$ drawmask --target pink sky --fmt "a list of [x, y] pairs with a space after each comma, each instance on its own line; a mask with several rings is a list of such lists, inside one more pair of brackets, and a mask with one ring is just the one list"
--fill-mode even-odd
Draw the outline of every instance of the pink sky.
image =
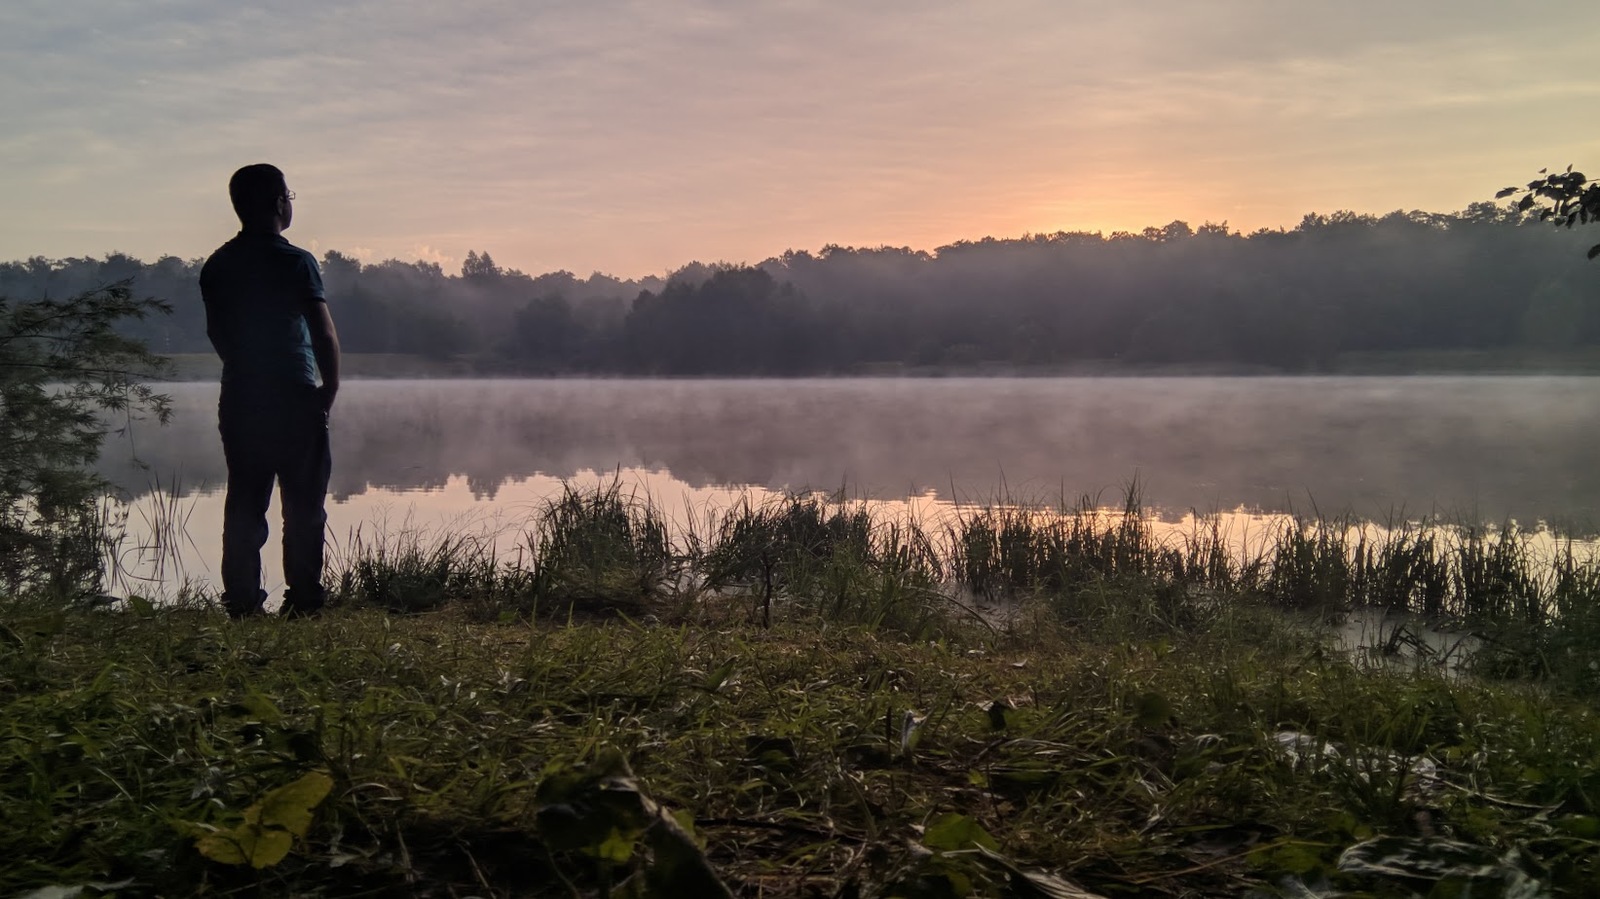
[[560, 269], [631, 276], [663, 273], [690, 261], [750, 261], [827, 244], [935, 247], [957, 239], [1226, 220], [1233, 228], [1292, 227], [1307, 211], [1457, 210], [1547, 166], [1600, 167], [1600, 80], [1587, 71], [1600, 16], [1596, 2], [1161, 0], [1116, 5], [1076, 0], [965, 2], [356, 2], [283, 1], [271, 12], [202, 0], [11, 1], [0, 8], [0, 184], [8, 214], [0, 218], [0, 259], [94, 255], [203, 256], [235, 229], [224, 187], [234, 167], [259, 160], [279, 164], [300, 196], [292, 239], [315, 250], [337, 249], [367, 258], [433, 259], [454, 270], [470, 248], [531, 273]]

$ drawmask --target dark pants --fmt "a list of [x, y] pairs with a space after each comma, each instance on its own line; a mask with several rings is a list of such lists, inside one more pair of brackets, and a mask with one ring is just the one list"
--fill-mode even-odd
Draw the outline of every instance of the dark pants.
[[223, 530], [222, 578], [224, 591], [222, 599], [230, 614], [243, 615], [258, 612], [263, 601], [260, 553], [268, 538], [267, 513], [275, 480], [280, 490], [283, 521], [283, 565], [287, 587], [284, 605], [294, 612], [313, 613], [322, 607], [326, 595], [321, 580], [324, 556], [325, 498], [331, 471], [328, 418], [313, 387], [264, 394], [224, 389], [219, 407], [219, 424], [228, 471]]

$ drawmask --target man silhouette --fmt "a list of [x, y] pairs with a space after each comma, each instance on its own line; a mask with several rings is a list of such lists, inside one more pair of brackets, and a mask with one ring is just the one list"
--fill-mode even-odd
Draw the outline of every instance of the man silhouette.
[[208, 336], [223, 365], [218, 417], [228, 476], [223, 521], [222, 602], [231, 618], [262, 614], [266, 592], [262, 590], [260, 553], [268, 538], [267, 512], [275, 480], [281, 493], [283, 565], [287, 587], [281, 612], [288, 617], [313, 616], [321, 611], [326, 597], [321, 580], [324, 552], [325, 498], [331, 470], [328, 417], [339, 387], [340, 348], [315, 258], [281, 236], [292, 222], [294, 196], [280, 170], [264, 163], [240, 168], [231, 178], [228, 191], [242, 230], [207, 259], [199, 276]]

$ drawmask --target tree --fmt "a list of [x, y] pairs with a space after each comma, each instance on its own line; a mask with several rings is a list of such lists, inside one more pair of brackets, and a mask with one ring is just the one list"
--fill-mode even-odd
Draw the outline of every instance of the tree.
[[491, 281], [500, 277], [504, 273], [495, 263], [489, 253], [485, 251], [481, 255], [470, 249], [462, 265], [461, 275], [464, 279], [476, 281]]
[[567, 370], [570, 360], [579, 355], [583, 336], [581, 326], [575, 321], [571, 305], [560, 294], [534, 298], [515, 314], [511, 342], [502, 349], [526, 370], [543, 373]]
[[108, 430], [105, 413], [121, 414], [125, 425], [141, 414], [153, 414], [164, 424], [170, 416], [169, 398], [156, 392], [140, 378], [164, 370], [168, 361], [150, 352], [143, 342], [120, 333], [119, 326], [170, 310], [169, 304], [153, 299], [134, 299], [127, 281], [60, 300], [13, 301], [0, 296], [0, 595], [41, 588], [66, 597], [98, 589], [102, 574], [98, 504], [106, 485], [89, 470]]
[[[1519, 212], [1529, 215], [1535, 207], [1539, 208], [1538, 221], [1550, 221], [1570, 229], [1576, 224], [1600, 223], [1600, 184], [1590, 183], [1581, 172], [1575, 172], [1570, 164], [1563, 173], [1549, 174], [1546, 168], [1538, 173], [1544, 177], [1533, 180], [1523, 189], [1515, 186], [1504, 188], [1496, 194], [1496, 200], [1523, 193], [1516, 206]], [[1600, 243], [1587, 250], [1587, 258], [1592, 260], [1600, 255]]]

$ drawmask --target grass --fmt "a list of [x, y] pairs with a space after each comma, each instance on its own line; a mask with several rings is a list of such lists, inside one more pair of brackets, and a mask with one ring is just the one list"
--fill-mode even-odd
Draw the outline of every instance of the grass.
[[[1323, 883], [1402, 896], [1406, 880], [1339, 870], [1342, 854], [1373, 839], [1449, 839], [1498, 860], [1493, 877], [1526, 876], [1573, 892], [1600, 880], [1595, 801], [1600, 784], [1600, 723], [1591, 704], [1540, 691], [1423, 674], [1361, 669], [1259, 613], [1239, 612], [1182, 641], [1086, 642], [1041, 614], [1000, 632], [952, 631], [943, 641], [908, 641], [854, 626], [748, 625], [743, 609], [701, 610], [699, 622], [482, 623], [456, 610], [396, 617], [373, 609], [341, 609], [316, 622], [230, 622], [200, 607], [70, 613], [14, 601], [3, 608], [4, 737], [0, 741], [0, 893], [114, 882], [117, 895], [592, 895], [667, 856], [617, 810], [614, 792], [648, 797], [692, 828], [710, 870], [737, 895], [964, 895], [1002, 895], [1015, 868], [1064, 878], [1100, 895], [1228, 895]], [[260, 869], [209, 860], [199, 849], [208, 833], [237, 833], [247, 808], [315, 771], [332, 787], [286, 858]], [[625, 758], [628, 772], [593, 790], [586, 773]]]
[[[1156, 539], [1133, 498], [1122, 512], [1000, 503], [939, 521], [891, 520], [841, 498], [803, 497], [736, 506], [674, 536], [655, 507], [611, 484], [556, 497], [511, 552], [456, 535], [353, 536], [331, 562], [331, 610], [318, 621], [229, 621], [200, 600], [85, 607], [34, 597], [0, 599], [0, 876], [0, 895], [514, 896], [1467, 895], [1595, 895], [1600, 878], [1600, 717], [1594, 699], [1600, 573], [1569, 545], [1553, 559], [1536, 559], [1521, 531], [1297, 521], [1244, 555], [1216, 520], [1169, 544]], [[1364, 664], [1294, 622], [1364, 606], [1427, 613], [1478, 625], [1488, 641], [1468, 674]]]

